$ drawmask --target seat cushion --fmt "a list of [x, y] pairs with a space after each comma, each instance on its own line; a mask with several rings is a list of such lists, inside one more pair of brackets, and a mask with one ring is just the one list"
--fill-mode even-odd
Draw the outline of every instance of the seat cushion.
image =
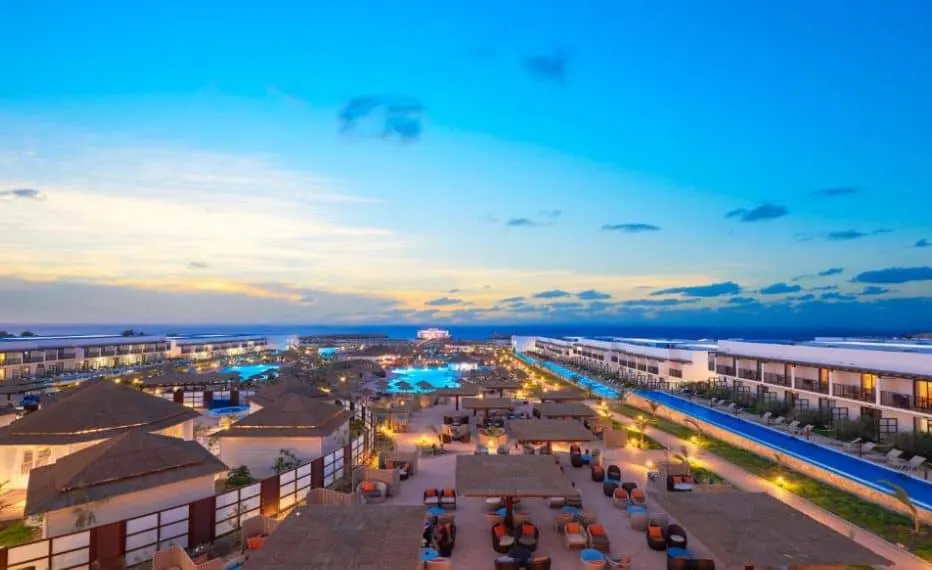
[[575, 544], [584, 545], [586, 542], [585, 538], [579, 535], [567, 535], [566, 539], [569, 544]]
[[589, 526], [589, 534], [594, 537], [601, 536], [605, 536], [606, 532], [604, 526], [601, 524], [594, 524]]
[[498, 538], [499, 545], [504, 546], [509, 546], [515, 544], [515, 538], [512, 536], [505, 535], [507, 536], [502, 536]]

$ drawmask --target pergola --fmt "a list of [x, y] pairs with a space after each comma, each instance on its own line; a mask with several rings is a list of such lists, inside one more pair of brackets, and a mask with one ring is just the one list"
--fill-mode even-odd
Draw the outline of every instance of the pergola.
[[474, 397], [478, 396], [479, 392], [478, 386], [472, 385], [465, 385], [455, 388], [445, 388], [438, 390], [434, 393], [435, 396], [448, 397], [453, 397], [455, 402], [455, 411], [460, 409], [460, 397]]
[[410, 570], [417, 567], [420, 562], [420, 551], [423, 532], [424, 508], [416, 506], [380, 506], [376, 507], [315, 505], [294, 511], [270, 535], [261, 549], [253, 552], [242, 566], [244, 570]]
[[474, 415], [481, 410], [487, 413], [492, 410], [509, 410], [515, 408], [514, 400], [502, 398], [464, 398], [462, 402], [463, 409], [472, 410]]
[[503, 397], [505, 390], [512, 390], [517, 391], [521, 389], [521, 383], [509, 379], [499, 378], [486, 378], [476, 380], [476, 385], [487, 390], [493, 390], [498, 392], [499, 397]]
[[594, 439], [593, 433], [578, 422], [554, 419], [530, 419], [528, 420], [513, 420], [509, 422], [508, 428], [512, 437], [521, 443], [530, 442], [546, 442], [548, 453], [552, 452], [552, 443], [572, 443], [590, 441]]
[[542, 403], [534, 406], [534, 410], [541, 418], [568, 418], [583, 419], [595, 417], [599, 415], [596, 411], [584, 404], [577, 402], [568, 402], [564, 403]]
[[462, 496], [477, 497], [504, 497], [506, 509], [505, 521], [508, 526], [512, 526], [514, 499], [519, 497], [536, 498], [547, 498], [557, 496], [569, 496], [575, 492], [569, 480], [561, 470], [554, 457], [547, 455], [459, 455], [456, 459], [456, 470], [455, 481], [457, 493]]
[[810, 567], [865, 565], [865, 566], [892, 565], [892, 562], [766, 493], [729, 492], [725, 493], [657, 493], [653, 495], [666, 511], [728, 568], [779, 567], [803, 568]]
[[543, 402], [555, 402], [578, 401], [583, 401], [588, 399], [584, 392], [574, 389], [569, 388], [552, 391], [537, 391], [537, 397]]

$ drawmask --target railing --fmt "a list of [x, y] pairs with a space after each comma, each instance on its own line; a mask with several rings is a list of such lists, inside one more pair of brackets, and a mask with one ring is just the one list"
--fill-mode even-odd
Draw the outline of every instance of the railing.
[[864, 389], [859, 386], [846, 385], [842, 384], [837, 384], [833, 386], [833, 395], [837, 397], [842, 397], [871, 403], [875, 402], [876, 394], [873, 389]]
[[23, 360], [24, 363], [41, 363], [45, 361], [44, 355], [42, 356], [32, 356], [24, 357]]
[[820, 384], [818, 381], [811, 379], [797, 377], [795, 380], [796, 384], [796, 388], [824, 394], [828, 394], [828, 386]]
[[716, 372], [723, 375], [730, 376], [735, 376], [735, 369], [736, 368], [722, 365], [716, 365]]
[[880, 396], [880, 404], [901, 409], [914, 410], [928, 412], [932, 412], [932, 399], [927, 398], [915, 397], [911, 395], [895, 392], [885, 391], [881, 391]]
[[759, 382], [760, 378], [756, 370], [746, 369], [742, 369], [738, 368], [738, 375], [740, 378]]
[[765, 383], [789, 387], [791, 384], [789, 378], [784, 375], [776, 373], [768, 372], [763, 373], [763, 379]]

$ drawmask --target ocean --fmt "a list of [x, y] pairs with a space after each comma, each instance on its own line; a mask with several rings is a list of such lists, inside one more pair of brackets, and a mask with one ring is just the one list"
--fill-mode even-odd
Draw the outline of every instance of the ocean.
[[133, 329], [154, 335], [175, 334], [259, 334], [268, 336], [275, 347], [284, 347], [289, 337], [299, 335], [319, 335], [339, 333], [382, 333], [394, 338], [414, 339], [418, 330], [433, 326], [449, 330], [454, 338], [466, 340], [484, 340], [493, 335], [602, 337], [609, 336], [660, 339], [689, 339], [805, 340], [820, 336], [894, 336], [903, 332], [831, 327], [811, 328], [723, 328], [672, 326], [645, 326], [593, 324], [518, 324], [458, 325], [454, 324], [388, 325], [326, 325], [242, 324], [73, 324], [14, 324], [0, 324], [0, 329], [15, 334], [28, 330], [42, 336], [82, 334], [118, 334], [127, 329]]

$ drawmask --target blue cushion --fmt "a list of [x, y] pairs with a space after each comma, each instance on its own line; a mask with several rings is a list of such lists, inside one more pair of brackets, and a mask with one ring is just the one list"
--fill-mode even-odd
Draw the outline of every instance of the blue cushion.
[[691, 559], [693, 554], [684, 548], [675, 547], [671, 547], [667, 549], [667, 556], [671, 558], [686, 558]]

